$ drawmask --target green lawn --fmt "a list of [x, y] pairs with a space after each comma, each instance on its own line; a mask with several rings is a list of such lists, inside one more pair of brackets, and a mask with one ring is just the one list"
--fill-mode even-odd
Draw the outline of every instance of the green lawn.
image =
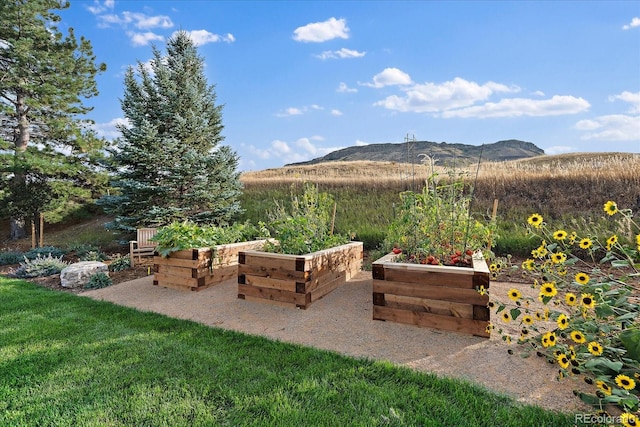
[[393, 425], [398, 426], [573, 426], [573, 415], [556, 413], [522, 405], [464, 382], [446, 380], [389, 364], [345, 357], [337, 354], [217, 329], [152, 313], [147, 313], [65, 293], [51, 291], [23, 281], [0, 278], [0, 426], [198, 426], [202, 425], [355, 426]]

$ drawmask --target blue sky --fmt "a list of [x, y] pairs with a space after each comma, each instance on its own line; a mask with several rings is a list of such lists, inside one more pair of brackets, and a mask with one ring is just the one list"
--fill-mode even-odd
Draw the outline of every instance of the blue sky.
[[215, 85], [218, 104], [223, 104], [224, 144], [231, 146], [240, 156], [240, 170], [260, 170], [315, 158], [348, 146], [404, 141], [406, 134], [419, 140], [477, 145], [513, 138], [532, 142], [549, 154], [569, 152], [640, 152], [640, 1], [195, 1], [71, 0], [71, 7], [61, 13], [63, 33], [69, 27], [91, 41], [98, 61], [107, 63], [108, 70], [97, 78], [100, 95], [88, 102], [96, 108], [90, 115], [99, 134], [111, 139], [119, 136], [114, 125], [124, 120], [119, 101], [123, 94], [123, 78], [126, 67], [150, 60], [152, 43], [164, 53], [167, 39], [180, 29], [190, 33], [205, 61], [208, 82]]

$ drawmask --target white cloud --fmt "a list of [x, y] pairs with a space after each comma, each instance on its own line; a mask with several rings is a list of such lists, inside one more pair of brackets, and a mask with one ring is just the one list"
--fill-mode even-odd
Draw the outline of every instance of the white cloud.
[[635, 27], [640, 27], [640, 17], [634, 17], [630, 23], [623, 26], [622, 29], [624, 30], [628, 30]]
[[349, 88], [346, 83], [342, 82], [340, 82], [338, 89], [335, 91], [342, 93], [354, 93], [359, 91], [355, 88]]
[[356, 140], [355, 145], [358, 146], [365, 146], [369, 145], [369, 143], [359, 140]]
[[421, 84], [417, 84], [401, 89], [406, 93], [402, 96], [393, 95], [375, 103], [374, 105], [401, 112], [436, 113], [464, 107], [469, 107], [478, 102], [487, 100], [492, 94], [504, 92], [508, 93], [520, 91], [519, 87], [511, 87], [493, 82], [488, 82], [482, 85], [457, 77], [455, 79], [439, 84], [429, 82]]
[[342, 116], [343, 114], [340, 110], [336, 109], [332, 109], [331, 111], [331, 115], [338, 116]]
[[286, 117], [305, 114], [311, 110], [323, 110], [324, 107], [314, 104], [308, 106], [304, 106], [300, 108], [296, 107], [292, 107], [286, 108], [284, 111], [274, 114], [278, 117]]
[[629, 113], [633, 114], [640, 113], [640, 92], [634, 93], [625, 91], [620, 94], [611, 96], [609, 97], [609, 101], [613, 101], [620, 100], [627, 102], [631, 104], [629, 111]]
[[338, 19], [333, 17], [323, 22], [311, 23], [301, 27], [296, 28], [294, 31], [293, 39], [302, 42], [323, 42], [336, 38], [349, 39], [349, 29], [346, 25], [346, 21], [344, 18]]
[[131, 40], [133, 47], [141, 46], [145, 46], [154, 41], [163, 41], [164, 37], [158, 34], [151, 32], [139, 33], [128, 31], [127, 34]]
[[87, 10], [91, 13], [95, 15], [99, 14], [109, 9], [113, 9], [114, 4], [114, 0], [106, 0], [102, 3], [98, 0], [94, 0], [93, 5], [91, 6], [86, 6]]
[[163, 15], [158, 15], [152, 16], [137, 12], [123, 11], [120, 15], [112, 14], [99, 15], [98, 18], [101, 27], [108, 27], [113, 24], [125, 27], [132, 26], [138, 29], [143, 30], [155, 28], [164, 28], [162, 29], [172, 28], [174, 24], [169, 16]]
[[[203, 29], [204, 30], [200, 30], [186, 31], [186, 32], [197, 47], [208, 43], [225, 42], [230, 43], [235, 41], [235, 37], [229, 33], [222, 35], [215, 34]], [[171, 36], [174, 36], [178, 33], [176, 32]]]
[[633, 116], [616, 114], [612, 115], [600, 116], [590, 120], [582, 120], [576, 123], [575, 128], [586, 133], [580, 139], [587, 140], [620, 141], [640, 141], [640, 116]]
[[573, 147], [567, 146], [554, 146], [544, 149], [545, 154], [552, 155], [565, 153], [574, 152], [577, 150]]
[[113, 140], [121, 136], [121, 134], [117, 127], [118, 126], [124, 126], [128, 127], [130, 125], [128, 119], [123, 118], [119, 117], [120, 118], [115, 118], [108, 122], [104, 123], [96, 123], [92, 126], [97, 135], [104, 138], [108, 140]]
[[373, 77], [373, 83], [358, 83], [364, 86], [372, 87], [377, 88], [381, 88], [386, 86], [399, 85], [410, 85], [412, 82], [410, 76], [397, 68], [387, 68]]
[[556, 95], [549, 99], [539, 100], [520, 98], [511, 98], [503, 99], [497, 102], [489, 102], [482, 105], [444, 111], [441, 117], [448, 118], [455, 117], [468, 118], [472, 117], [479, 118], [514, 117], [527, 116], [531, 117], [554, 116], [580, 113], [589, 110], [590, 104], [582, 98], [578, 98], [571, 96], [562, 96]]
[[325, 51], [321, 54], [315, 55], [317, 57], [323, 60], [330, 59], [343, 59], [364, 57], [366, 54], [366, 52], [359, 52], [355, 50], [345, 49], [347, 48], [343, 48], [336, 51]]
[[298, 139], [291, 143], [281, 140], [276, 140], [272, 141], [268, 148], [264, 149], [257, 148], [253, 146], [248, 147], [250, 154], [258, 157], [263, 160], [272, 159], [278, 159], [284, 163], [295, 163], [309, 160], [313, 158], [322, 156], [334, 151], [344, 148], [345, 147], [323, 147], [318, 144], [324, 140], [323, 136], [315, 135], [310, 137], [303, 137]]

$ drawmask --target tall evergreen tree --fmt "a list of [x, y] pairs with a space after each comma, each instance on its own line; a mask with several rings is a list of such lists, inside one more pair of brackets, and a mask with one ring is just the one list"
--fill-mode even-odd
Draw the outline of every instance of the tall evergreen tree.
[[204, 72], [204, 61], [198, 54], [194, 44], [186, 32], [179, 32], [168, 41], [166, 57], [155, 46], [149, 69], [139, 61], [136, 70], [130, 66], [124, 78], [125, 91], [120, 105], [129, 124], [118, 127], [122, 134], [112, 152], [113, 184], [119, 194], [104, 197], [100, 202], [107, 213], [115, 214], [114, 228], [131, 231], [142, 226], [158, 226], [187, 219], [200, 223], [223, 225], [230, 223], [240, 211], [239, 198], [242, 188], [237, 170], [238, 157], [229, 147], [222, 145], [222, 105], [216, 105], [215, 86], [207, 84]]
[[71, 27], [65, 37], [56, 26], [61, 19], [54, 11], [69, 8], [69, 2], [58, 0], [1, 0], [0, 5], [0, 191], [2, 214], [12, 216], [12, 238], [25, 236], [24, 220], [36, 220], [43, 211], [49, 221], [55, 221], [66, 210], [88, 199], [100, 197], [100, 188], [106, 188], [106, 174], [100, 174], [96, 166], [105, 143], [89, 129], [89, 122], [79, 119], [92, 109], [84, 105], [83, 99], [98, 95], [95, 79], [96, 74], [106, 69], [105, 64], [96, 64], [90, 42], [82, 37], [77, 40]]

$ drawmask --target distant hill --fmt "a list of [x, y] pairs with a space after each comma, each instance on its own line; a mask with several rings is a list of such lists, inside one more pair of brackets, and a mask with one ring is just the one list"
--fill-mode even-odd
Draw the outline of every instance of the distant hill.
[[313, 160], [285, 165], [286, 166], [308, 165], [336, 161], [382, 161], [402, 163], [420, 163], [425, 155], [437, 159], [439, 164], [448, 164], [454, 160], [460, 164], [477, 162], [481, 155], [483, 161], [502, 161], [526, 158], [544, 155], [544, 151], [532, 143], [518, 140], [506, 140], [480, 146], [461, 144], [450, 144], [445, 142], [439, 143], [427, 141], [419, 141], [400, 143], [390, 143], [372, 144], [361, 146], [354, 146], [335, 151]]

